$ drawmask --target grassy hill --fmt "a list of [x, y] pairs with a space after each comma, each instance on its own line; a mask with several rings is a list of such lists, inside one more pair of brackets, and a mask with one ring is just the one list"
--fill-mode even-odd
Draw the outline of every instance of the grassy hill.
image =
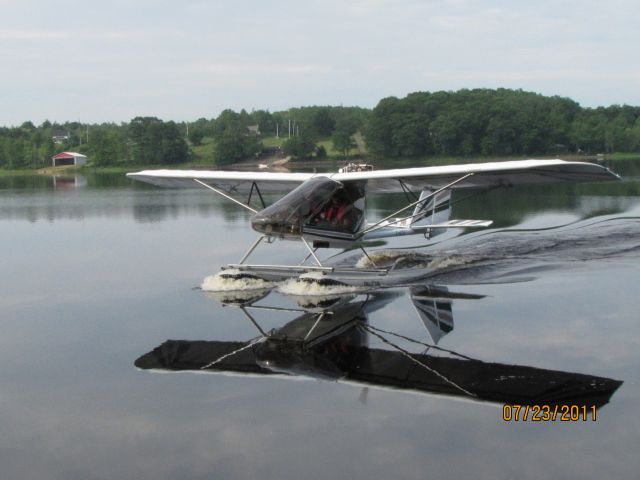
[[[204, 137], [200, 145], [189, 145], [193, 154], [193, 158], [191, 163], [202, 165], [214, 165], [214, 161], [215, 147], [216, 143], [214, 138], [210, 137]], [[334, 149], [330, 138], [322, 138], [316, 142], [318, 146], [323, 146], [329, 158], [343, 160], [342, 153]], [[349, 153], [349, 157], [360, 157], [366, 155], [366, 148], [362, 134], [359, 132], [354, 135], [356, 147], [351, 149]], [[264, 148], [282, 147], [287, 137], [267, 136], [260, 138]]]

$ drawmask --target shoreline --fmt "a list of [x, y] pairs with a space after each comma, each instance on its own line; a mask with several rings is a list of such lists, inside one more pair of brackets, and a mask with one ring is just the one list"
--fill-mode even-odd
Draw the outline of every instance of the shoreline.
[[581, 155], [577, 154], [563, 155], [502, 156], [498, 157], [435, 157], [369, 160], [361, 158], [352, 158], [344, 160], [331, 159], [315, 160], [291, 161], [283, 164], [269, 165], [265, 168], [259, 166], [264, 165], [264, 161], [252, 159], [218, 167], [214, 165], [196, 164], [166, 165], [128, 165], [103, 167], [97, 166], [76, 166], [47, 167], [35, 169], [0, 169], [0, 176], [29, 176], [33, 175], [56, 176], [68, 174], [89, 173], [101, 174], [114, 173], [126, 173], [138, 170], [159, 169], [221, 170], [234, 171], [256, 171], [287, 172], [291, 170], [297, 170], [308, 171], [317, 169], [322, 171], [336, 170], [350, 162], [364, 162], [372, 164], [378, 169], [391, 168], [405, 168], [417, 166], [428, 166], [473, 163], [494, 162], [532, 158], [543, 159], [558, 158], [569, 161], [580, 161], [596, 163], [602, 161], [640, 160], [640, 153], [628, 152], [620, 152], [607, 155]]

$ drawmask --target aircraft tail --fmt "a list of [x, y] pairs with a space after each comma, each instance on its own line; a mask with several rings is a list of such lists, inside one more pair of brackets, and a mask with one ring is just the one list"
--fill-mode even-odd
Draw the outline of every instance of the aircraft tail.
[[[387, 228], [369, 232], [365, 235], [365, 240], [395, 236], [422, 234], [429, 238], [445, 233], [449, 228], [473, 228], [490, 226], [493, 222], [489, 220], [450, 220], [451, 210], [451, 190], [444, 190], [434, 195], [432, 190], [424, 189], [421, 194], [412, 215], [390, 221]], [[379, 224], [369, 224], [368, 227], [375, 227]]]
[[441, 224], [448, 221], [451, 213], [451, 190], [445, 190], [427, 199], [433, 192], [426, 189], [421, 191], [420, 200], [426, 199], [425, 201], [418, 203], [415, 208], [412, 217], [411, 226], [424, 219], [428, 220], [422, 225], [428, 225]]
[[[448, 222], [451, 212], [451, 190], [446, 190], [442, 191], [428, 198], [433, 192], [425, 188], [421, 193], [420, 198], [426, 200], [417, 204], [414, 210], [411, 221], [410, 227], [415, 227], [418, 222], [425, 220], [420, 226], [425, 227], [431, 225], [442, 225]], [[435, 228], [429, 230], [431, 237], [444, 233], [447, 228]]]

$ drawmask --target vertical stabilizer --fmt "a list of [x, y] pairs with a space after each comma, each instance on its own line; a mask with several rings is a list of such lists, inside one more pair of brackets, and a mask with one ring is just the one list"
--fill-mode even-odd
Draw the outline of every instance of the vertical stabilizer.
[[411, 226], [424, 219], [427, 221], [420, 224], [422, 225], [430, 225], [446, 223], [449, 219], [451, 211], [450, 203], [451, 197], [451, 190], [445, 190], [438, 193], [430, 198], [428, 198], [433, 192], [426, 189], [421, 192], [420, 200], [424, 199], [426, 200], [417, 204], [413, 212]]

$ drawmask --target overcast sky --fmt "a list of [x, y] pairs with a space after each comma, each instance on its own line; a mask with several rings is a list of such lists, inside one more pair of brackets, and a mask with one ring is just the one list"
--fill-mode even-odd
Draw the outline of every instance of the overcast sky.
[[27, 120], [79, 120], [84, 122], [127, 121], [138, 115], [154, 115], [169, 121], [216, 117], [223, 108], [280, 110], [299, 105], [354, 105], [373, 107], [384, 96], [402, 97], [411, 92], [483, 87], [508, 87], [573, 98], [585, 107], [621, 103], [640, 105], [639, 3], [634, 0], [531, 1], [453, 0], [282, 0], [277, 2], [253, 0], [56, 0], [0, 0], [0, 125], [15, 125]]

